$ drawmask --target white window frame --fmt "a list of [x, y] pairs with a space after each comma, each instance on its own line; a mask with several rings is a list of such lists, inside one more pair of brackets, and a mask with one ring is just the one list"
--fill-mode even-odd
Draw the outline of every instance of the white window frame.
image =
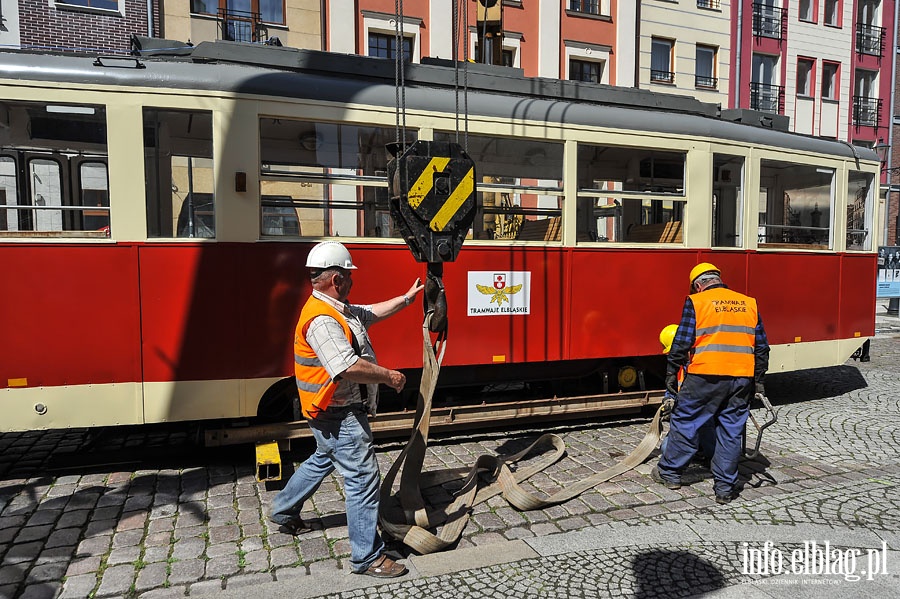
[[117, 0], [118, 9], [109, 9], [78, 5], [56, 0], [48, 0], [48, 6], [53, 9], [67, 11], [82, 12], [98, 14], [118, 14], [124, 17], [126, 14], [126, 0]]
[[610, 54], [612, 50], [609, 46], [603, 46], [599, 45], [574, 42], [566, 42], [565, 49], [565, 66], [564, 79], [568, 80], [570, 75], [569, 68], [569, 63], [570, 59], [574, 59], [586, 62], [595, 62], [600, 64], [601, 73], [599, 83], [609, 84], [609, 64]]
[[[396, 36], [395, 15], [368, 11], [361, 11], [363, 18], [364, 40], [367, 56], [369, 33]], [[410, 59], [410, 63], [419, 63], [421, 56], [420, 44], [421, 40], [419, 33], [423, 20], [419, 18], [403, 16], [403, 38], [412, 38], [412, 55]]]

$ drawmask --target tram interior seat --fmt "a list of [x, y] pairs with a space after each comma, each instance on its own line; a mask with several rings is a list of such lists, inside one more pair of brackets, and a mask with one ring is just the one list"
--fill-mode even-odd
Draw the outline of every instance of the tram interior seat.
[[524, 220], [520, 226], [516, 239], [527, 241], [561, 241], [561, 216], [554, 217], [535, 220]]
[[682, 221], [670, 221], [665, 223], [660, 223], [641, 225], [633, 224], [628, 227], [625, 239], [626, 242], [639, 243], [680, 243], [682, 240]]

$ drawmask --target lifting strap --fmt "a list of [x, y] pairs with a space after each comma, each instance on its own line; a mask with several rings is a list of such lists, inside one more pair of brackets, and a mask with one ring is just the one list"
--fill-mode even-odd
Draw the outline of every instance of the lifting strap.
[[[500, 494], [514, 507], [520, 510], [540, 509], [567, 501], [603, 482], [632, 469], [643, 462], [659, 444], [662, 430], [662, 406], [657, 410], [644, 437], [635, 449], [620, 462], [549, 496], [539, 496], [522, 488], [519, 484], [563, 458], [566, 446], [557, 434], [544, 434], [526, 449], [509, 456], [481, 455], [472, 467], [422, 473], [422, 469], [427, 443], [433, 394], [446, 346], [446, 338], [442, 338], [436, 346], [432, 346], [429, 330], [430, 312], [423, 323], [423, 369], [413, 430], [410, 439], [385, 476], [380, 489], [380, 521], [383, 531], [420, 554], [429, 554], [451, 546], [460, 538], [468, 520], [472, 507]], [[463, 481], [455, 501], [443, 509], [427, 510], [421, 490], [459, 480]], [[533, 454], [543, 454], [535, 462], [514, 472], [509, 466]], [[395, 478], [403, 470], [396, 493], [392, 494]]]

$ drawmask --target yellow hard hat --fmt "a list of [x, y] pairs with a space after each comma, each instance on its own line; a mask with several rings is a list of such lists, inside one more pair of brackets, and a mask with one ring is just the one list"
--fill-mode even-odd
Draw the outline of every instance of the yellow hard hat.
[[659, 335], [660, 342], [663, 346], [663, 353], [668, 354], [674, 339], [678, 325], [674, 324], [670, 324], [662, 329]]
[[689, 277], [689, 284], [693, 284], [694, 280], [701, 275], [710, 272], [720, 273], [720, 270], [714, 265], [710, 263], [705, 262], [697, 265], [691, 270]]

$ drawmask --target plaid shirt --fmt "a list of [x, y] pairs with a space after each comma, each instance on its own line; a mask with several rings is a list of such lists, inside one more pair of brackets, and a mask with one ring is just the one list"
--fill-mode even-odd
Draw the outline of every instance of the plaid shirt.
[[[681, 320], [678, 326], [668, 357], [667, 374], [677, 373], [681, 367], [687, 367], [692, 357], [694, 345], [696, 341], [696, 315], [693, 303], [690, 297], [687, 297], [684, 303]], [[755, 331], [754, 358], [755, 356], [754, 378], [759, 381], [768, 369], [768, 362], [769, 346], [761, 318], [758, 314], [758, 319]], [[725, 287], [725, 284], [711, 286], [710, 288]]]
[[[339, 407], [363, 402], [359, 384], [344, 379], [340, 376], [361, 358], [377, 364], [376, 358], [366, 329], [374, 322], [375, 316], [369, 305], [363, 306], [340, 302], [314, 289], [313, 296], [329, 304], [344, 316], [360, 350], [358, 355], [352, 345], [347, 339], [340, 324], [333, 317], [322, 315], [311, 320], [306, 333], [307, 341], [318, 357], [329, 374], [338, 384], [330, 406]], [[367, 388], [368, 398], [375, 400], [378, 390], [378, 384], [369, 384]]]

